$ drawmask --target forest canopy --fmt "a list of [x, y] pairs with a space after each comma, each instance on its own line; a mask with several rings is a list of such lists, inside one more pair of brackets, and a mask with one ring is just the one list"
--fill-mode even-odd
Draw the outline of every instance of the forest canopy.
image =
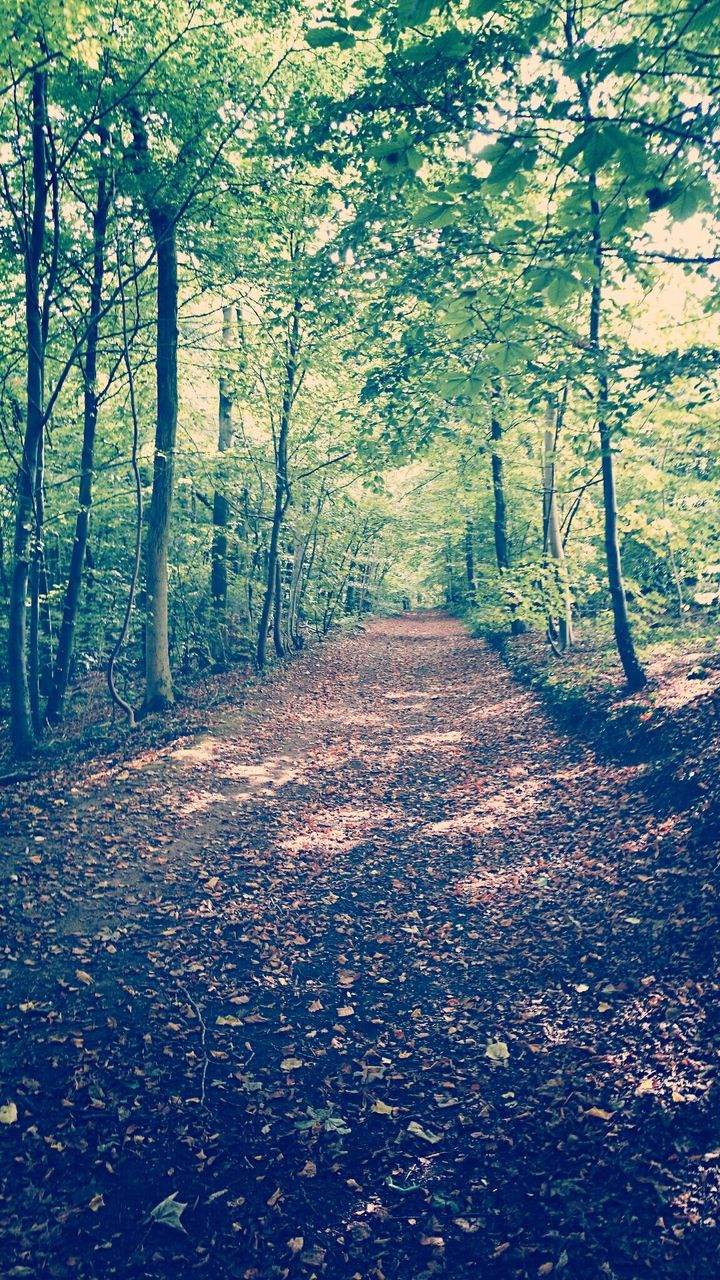
[[1, 700], [15, 753], [29, 755], [89, 675], [105, 671], [111, 700], [130, 719], [172, 705], [178, 685], [200, 672], [282, 656], [344, 620], [418, 603], [451, 605], [486, 633], [538, 628], [560, 660], [582, 628], [611, 631], [628, 686], [644, 684], [643, 649], [654, 629], [714, 625], [720, 598], [720, 519], [718, 513], [718, 370], [720, 3], [542, 3], [531, 0], [355, 0], [349, 5], [228, 1], [22, 0], [0, 8], [0, 432], [0, 589], [3, 594]]

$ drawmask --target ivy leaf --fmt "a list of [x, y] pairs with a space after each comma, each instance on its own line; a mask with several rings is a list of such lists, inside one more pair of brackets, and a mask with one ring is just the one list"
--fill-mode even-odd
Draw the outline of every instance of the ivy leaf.
[[182, 1215], [188, 1204], [177, 1201], [177, 1192], [173, 1192], [153, 1208], [150, 1213], [150, 1218], [156, 1223], [187, 1234], [181, 1220]]

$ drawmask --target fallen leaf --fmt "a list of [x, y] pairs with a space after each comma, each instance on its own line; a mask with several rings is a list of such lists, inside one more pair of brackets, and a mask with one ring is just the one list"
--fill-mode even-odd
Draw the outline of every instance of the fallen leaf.
[[371, 1111], [380, 1115], [391, 1116], [395, 1114], [398, 1108], [389, 1105], [380, 1100], [375, 1100], [371, 1107]]
[[583, 1113], [587, 1116], [591, 1116], [606, 1121], [614, 1120], [614, 1113], [595, 1106], [592, 1106]]
[[509, 1059], [509, 1052], [507, 1044], [503, 1041], [488, 1042], [485, 1051], [485, 1056], [495, 1064], [506, 1065]]
[[407, 1131], [415, 1136], [420, 1138], [429, 1143], [434, 1145], [438, 1143], [442, 1140], [442, 1135], [432, 1133], [426, 1130], [418, 1122], [412, 1121], [407, 1125]]
[[182, 1203], [177, 1200], [177, 1192], [173, 1192], [153, 1208], [150, 1213], [150, 1218], [156, 1223], [187, 1234], [185, 1229], [180, 1220], [184, 1211], [187, 1207], [187, 1203]]
[[654, 1094], [655, 1090], [653, 1081], [650, 1078], [642, 1079], [635, 1090], [635, 1095], [639, 1097], [649, 1094]]
[[6, 1105], [0, 1106], [0, 1124], [6, 1125], [10, 1125], [17, 1122], [18, 1117], [17, 1106], [13, 1101]]
[[281, 1070], [289, 1072], [301, 1068], [303, 1064], [302, 1060], [294, 1057], [289, 1057], [282, 1060], [280, 1064]]
[[288, 1247], [291, 1253], [294, 1255], [300, 1252], [304, 1246], [304, 1237], [302, 1236], [292, 1237], [288, 1242]]

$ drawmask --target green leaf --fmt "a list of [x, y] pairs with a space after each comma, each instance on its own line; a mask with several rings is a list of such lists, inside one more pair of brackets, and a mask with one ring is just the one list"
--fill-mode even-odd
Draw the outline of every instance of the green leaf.
[[506, 12], [506, 6], [503, 0], [470, 0], [467, 10], [467, 17], [481, 18], [492, 12], [502, 14]]
[[637, 41], [620, 44], [613, 49], [608, 50], [609, 59], [606, 65], [606, 70], [612, 73], [621, 74], [635, 70], [638, 64], [639, 52], [639, 45]]
[[548, 300], [552, 305], [559, 306], [569, 299], [580, 287], [580, 283], [572, 273], [562, 268], [559, 268], [553, 271], [552, 277], [545, 291]]
[[459, 207], [454, 205], [442, 205], [437, 204], [422, 207], [413, 215], [413, 222], [418, 226], [425, 226], [437, 229], [450, 225], [456, 221], [459, 211]]
[[434, 10], [439, 7], [441, 0], [398, 0], [398, 24], [400, 28], [422, 25], [428, 20]]
[[593, 67], [597, 61], [600, 52], [594, 48], [590, 47], [582, 50], [574, 54], [568, 59], [567, 64], [568, 74], [573, 75], [583, 75]]
[[326, 48], [336, 45], [342, 48], [352, 48], [355, 43], [355, 36], [349, 31], [339, 27], [325, 25], [309, 30], [305, 35], [306, 42], [312, 48]]
[[482, 392], [485, 384], [477, 375], [460, 370], [449, 374], [442, 378], [438, 384], [438, 392], [446, 399], [452, 399], [460, 397], [472, 398]]
[[700, 205], [700, 190], [695, 186], [689, 186], [681, 189], [679, 193], [671, 202], [668, 207], [670, 212], [675, 219], [682, 220], [691, 217], [697, 212]]
[[586, 131], [585, 138], [582, 148], [585, 167], [590, 172], [595, 172], [608, 162], [617, 152], [619, 144], [618, 134], [619, 132], [616, 128], [604, 126], [595, 126]]
[[535, 155], [531, 150], [521, 146], [513, 146], [505, 151], [504, 155], [494, 164], [491, 172], [485, 182], [491, 186], [507, 186], [518, 174], [521, 169], [534, 161]]
[[153, 1208], [150, 1213], [150, 1217], [154, 1222], [172, 1229], [187, 1233], [180, 1219], [188, 1204], [177, 1201], [177, 1192], [173, 1192]]
[[642, 176], [647, 168], [647, 155], [643, 141], [635, 135], [626, 133], [619, 129], [614, 130], [618, 144], [619, 154], [618, 158], [621, 169], [630, 177]]
[[532, 359], [533, 353], [532, 349], [527, 343], [509, 341], [489, 344], [485, 353], [488, 360], [499, 372], [506, 372], [514, 366]]

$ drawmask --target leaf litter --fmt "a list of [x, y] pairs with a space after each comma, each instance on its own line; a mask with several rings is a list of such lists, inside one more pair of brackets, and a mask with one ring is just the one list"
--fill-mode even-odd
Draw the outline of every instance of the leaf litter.
[[[3, 1064], [1, 1231], [9, 1275], [175, 1279], [201, 1271], [223, 1280], [475, 1277], [710, 1275], [716, 1270], [719, 1172], [716, 1088], [718, 1033], [716, 854], [695, 840], [688, 816], [655, 805], [638, 766], [608, 765], [566, 737], [489, 650], [440, 613], [371, 622], [363, 633], [308, 650], [252, 691], [242, 712], [224, 709], [192, 752], [140, 742], [136, 756], [116, 766], [72, 768], [10, 802], [6, 889], [0, 900]], [[43, 855], [27, 854], [41, 835]]]

